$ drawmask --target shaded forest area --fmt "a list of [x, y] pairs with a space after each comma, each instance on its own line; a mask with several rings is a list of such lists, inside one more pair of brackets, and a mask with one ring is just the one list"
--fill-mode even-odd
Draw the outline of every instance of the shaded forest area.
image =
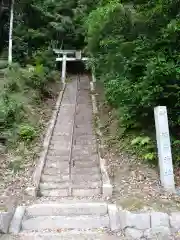
[[[128, 139], [128, 144], [144, 159], [153, 162], [157, 161], [153, 109], [157, 105], [167, 105], [171, 134], [174, 162], [179, 165], [180, 130], [179, 126], [180, 120], [179, 110], [180, 104], [180, 0], [137, 0], [133, 1], [107, 0], [56, 0], [52, 1], [46, 0], [31, 0], [23, 1], [15, 1], [14, 16], [13, 45], [13, 60], [20, 75], [15, 78], [10, 77], [14, 64], [5, 72], [6, 84], [3, 84], [3, 93], [0, 98], [0, 126], [4, 136], [13, 127], [19, 125], [23, 118], [15, 115], [17, 111], [23, 112], [22, 99], [19, 103], [19, 98], [14, 98], [15, 93], [21, 93], [30, 88], [36, 92], [35, 98], [43, 102], [44, 96], [51, 95], [47, 82], [56, 75], [53, 52], [51, 48], [82, 49], [92, 58], [88, 65], [95, 70], [97, 78], [103, 83], [107, 102], [111, 107], [116, 109], [116, 117], [119, 123], [119, 138]], [[2, 54], [7, 50], [9, 11], [1, 15], [1, 37], [0, 47]], [[33, 70], [29, 76], [29, 66], [33, 66]]]

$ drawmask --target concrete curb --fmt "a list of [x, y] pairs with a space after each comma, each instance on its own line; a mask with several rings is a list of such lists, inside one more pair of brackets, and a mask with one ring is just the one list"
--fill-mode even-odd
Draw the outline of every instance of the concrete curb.
[[14, 215], [10, 224], [9, 230], [9, 234], [10, 233], [16, 234], [20, 232], [22, 220], [25, 212], [26, 207], [24, 206], [18, 206], [15, 211]]
[[[2, 233], [7, 233], [9, 228], [9, 232], [14, 234], [18, 234], [20, 232], [24, 214], [26, 210], [26, 217], [34, 219], [37, 217], [45, 216], [50, 219], [54, 216], [59, 217], [57, 216], [65, 217], [66, 216], [71, 217], [75, 216], [77, 217], [80, 215], [86, 217], [87, 216], [91, 216], [93, 222], [93, 217], [97, 218], [98, 215], [103, 220], [106, 215], [106, 222], [108, 213], [109, 224], [107, 221], [106, 224], [108, 225], [112, 232], [120, 232], [124, 234], [129, 239], [156, 239], [160, 240], [169, 239], [177, 239], [171, 237], [178, 237], [180, 234], [180, 212], [171, 213], [169, 214], [161, 212], [152, 212], [154, 211], [146, 212], [131, 212], [121, 208], [115, 204], [100, 203], [82, 202], [72, 202], [74, 203], [48, 204], [37, 204], [30, 206], [32, 207], [26, 206], [27, 207], [21, 206], [17, 207], [13, 218], [9, 227], [9, 221], [10, 217], [9, 213], [5, 213], [4, 216], [8, 217], [8, 222], [6, 217], [3, 225], [4, 229], [0, 228]], [[76, 219], [72, 220], [76, 222]], [[87, 228], [91, 229], [91, 226]]]
[[92, 104], [93, 114], [94, 114], [96, 125], [97, 125], [96, 130], [96, 135], [98, 136], [97, 147], [100, 164], [100, 168], [102, 177], [102, 193], [103, 197], [110, 198], [112, 197], [112, 192], [113, 188], [110, 182], [110, 179], [108, 175], [107, 168], [106, 160], [103, 157], [103, 149], [102, 138], [102, 134], [100, 128], [100, 120], [98, 114], [99, 113], [98, 110], [96, 98], [95, 93], [95, 86], [94, 84], [96, 80], [94, 75], [92, 75], [92, 82], [91, 80], [90, 85]]
[[122, 231], [126, 237], [128, 237], [133, 240], [134, 239], [156, 239], [160, 240], [169, 239], [175, 239], [180, 236], [180, 212], [171, 213], [169, 214], [161, 212], [149, 211], [151, 212], [130, 212], [125, 210], [120, 207], [113, 204], [108, 204], [108, 210], [110, 222], [110, 227], [112, 231]]
[[12, 219], [14, 213], [14, 209], [11, 210], [7, 212], [0, 212], [0, 234], [3, 233], [3, 234], [8, 232], [10, 223]]
[[39, 185], [42, 171], [45, 163], [45, 161], [47, 154], [51, 138], [54, 128], [59, 110], [63, 96], [66, 86], [66, 84], [64, 84], [62, 89], [59, 94], [56, 104], [54, 108], [53, 114], [48, 127], [44, 140], [43, 145], [43, 149], [42, 151], [33, 175], [32, 183], [32, 187], [28, 187], [26, 190], [26, 192], [28, 195], [36, 197], [38, 192]]

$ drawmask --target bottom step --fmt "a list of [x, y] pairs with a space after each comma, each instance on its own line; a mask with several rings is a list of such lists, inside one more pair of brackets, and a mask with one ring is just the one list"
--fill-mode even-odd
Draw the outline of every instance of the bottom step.
[[92, 232], [85, 232], [81, 231], [83, 232], [68, 232], [56, 233], [52, 232], [44, 233], [30, 233], [32, 232], [23, 233], [16, 235], [5, 235], [1, 238], [0, 239], [3, 240], [116, 240], [120, 239], [114, 236], [104, 233]]
[[28, 219], [23, 221], [22, 224], [22, 230], [38, 231], [47, 230], [57, 231], [60, 229], [88, 229], [109, 228], [109, 217], [108, 215], [100, 216], [86, 215], [88, 216], [80, 215], [78, 216], [42, 216]]

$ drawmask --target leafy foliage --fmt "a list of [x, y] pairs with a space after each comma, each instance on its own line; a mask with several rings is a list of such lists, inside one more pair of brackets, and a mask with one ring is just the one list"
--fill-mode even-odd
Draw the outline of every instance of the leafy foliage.
[[93, 58], [91, 62], [92, 67], [96, 69], [97, 75], [104, 83], [107, 99], [109, 103], [120, 111], [120, 117], [121, 123], [127, 129], [140, 128], [141, 130], [148, 129], [151, 131], [154, 124], [153, 113], [153, 107], [160, 105], [167, 106], [171, 131], [176, 140], [179, 139], [179, 126], [180, 120], [179, 116], [180, 100], [180, 70], [179, 66], [180, 34], [180, 20], [179, 22], [180, 11], [178, 7], [180, 3], [180, 0], [172, 1], [163, 0], [159, 1], [133, 1], [134, 6], [129, 2], [125, 0], [123, 4], [118, 0], [111, 0], [113, 1], [102, 2], [97, 9], [91, 12], [86, 22], [85, 26], [87, 30], [87, 48]]
[[19, 131], [20, 140], [21, 139], [26, 141], [30, 141], [34, 139], [35, 138], [37, 134], [35, 128], [29, 125], [21, 125]]
[[[18, 0], [20, 1], [15, 1], [14, 22], [13, 39], [13, 57], [14, 61], [21, 62], [22, 65], [29, 64], [33, 64], [32, 58], [36, 56], [34, 60], [37, 60], [38, 54], [39, 53], [47, 52], [47, 49], [51, 48], [81, 49], [85, 46], [84, 40], [85, 32], [83, 26], [85, 19], [90, 11], [97, 6], [98, 0], [86, 0], [88, 1], [80, 0], [60, 0], [62, 1], [56, 0], [52, 1], [48, 0], [27, 0], [26, 3], [22, 0]], [[9, 10], [6, 13], [6, 23], [2, 23], [5, 25], [0, 25], [0, 29], [4, 30], [6, 33], [4, 38], [8, 42], [8, 27]], [[0, 50], [2, 47], [1, 42], [0, 44]], [[0, 23], [1, 21], [1, 15], [0, 17]]]
[[[21, 66], [32, 65], [27, 69], [18, 71], [11, 69], [8, 74], [5, 89], [0, 99], [0, 122], [9, 127], [14, 122], [21, 122], [26, 115], [25, 104], [18, 100], [16, 93], [22, 92], [21, 97], [31, 89], [31, 98], [37, 102], [52, 94], [48, 87], [48, 82], [54, 78], [55, 74], [48, 69], [54, 69], [52, 47], [83, 49], [91, 56], [91, 60], [88, 64], [96, 73], [100, 80], [104, 82], [106, 98], [110, 105], [119, 112], [121, 126], [127, 130], [134, 129], [141, 131], [146, 130], [151, 132], [154, 127], [153, 107], [160, 105], [167, 105], [170, 126], [172, 135], [173, 151], [175, 153], [177, 162], [179, 161], [178, 154], [179, 128], [180, 118], [179, 114], [180, 102], [180, 19], [180, 0], [137, 0], [133, 1], [127, 0], [57, 0], [28, 0], [25, 2], [21, 0], [15, 2], [15, 11], [13, 39], [13, 55], [16, 61], [21, 63]], [[7, 23], [0, 21], [4, 30], [6, 39], [8, 30]], [[153, 159], [151, 152], [146, 152], [146, 159]], [[144, 147], [149, 144], [141, 145], [141, 141], [137, 144]], [[21, 114], [16, 115], [17, 111]]]
[[58, 75], [56, 71], [48, 73], [48, 69], [42, 66], [44, 65], [28, 66], [26, 68], [22, 68], [17, 64], [13, 64], [11, 69], [7, 69], [4, 73], [4, 77], [0, 78], [1, 89], [0, 104], [0, 136], [7, 138], [7, 134], [19, 136], [20, 140], [27, 141], [31, 141], [37, 136], [36, 131], [37, 126], [38, 128], [37, 122], [33, 120], [34, 116], [33, 115], [34, 108], [41, 104], [43, 100], [47, 97], [52, 97], [54, 93], [51, 92], [51, 88], [49, 88], [50, 81], [55, 83], [55, 74]]

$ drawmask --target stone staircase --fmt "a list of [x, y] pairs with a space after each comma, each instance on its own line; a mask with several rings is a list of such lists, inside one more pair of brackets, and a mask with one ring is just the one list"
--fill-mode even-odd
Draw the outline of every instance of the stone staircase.
[[30, 240], [51, 240], [61, 239], [63, 240], [68, 239], [88, 240], [92, 239], [96, 240], [101, 239], [117, 239], [113, 236], [111, 236], [106, 233], [107, 229], [111, 229], [111, 226], [108, 208], [108, 204], [101, 202], [89, 202], [73, 201], [68, 203], [57, 203], [37, 204], [26, 207], [20, 207], [16, 211], [14, 218], [11, 223], [9, 231], [14, 235], [4, 235], [3, 240], [15, 239]]
[[78, 79], [76, 75], [67, 86], [65, 90], [52, 135], [43, 170], [41, 177], [39, 195], [45, 197], [61, 197], [76, 196], [74, 197], [96, 196], [101, 194], [101, 175], [100, 171], [96, 140], [92, 125], [92, 107], [89, 90], [89, 80], [87, 76], [84, 76]]
[[[10, 225], [6, 226], [10, 218], [7, 212], [7, 222], [5, 216], [2, 228], [0, 223], [0, 231], [10, 234], [4, 234], [0, 240], [40, 240], [73, 239], [84, 240], [117, 239], [113, 236], [110, 236], [107, 231], [119, 230], [119, 226], [116, 223], [116, 215], [108, 204], [102, 201], [108, 196], [104, 194], [103, 188], [104, 184], [102, 170], [98, 150], [95, 132], [93, 128], [93, 108], [91, 100], [90, 85], [88, 76], [75, 76], [68, 83], [63, 93], [60, 105], [57, 109], [57, 116], [51, 132], [48, 144], [46, 144], [46, 154], [42, 156], [43, 162], [36, 167], [38, 175], [38, 198], [34, 201], [33, 205], [27, 206], [20, 206], [12, 213], [12, 220], [10, 220]], [[107, 183], [105, 187], [110, 187]]]
[[[112, 201], [109, 198], [112, 194], [112, 189], [106, 169], [104, 159], [100, 157], [97, 148], [99, 146], [96, 141], [93, 125], [92, 108], [95, 115], [93, 104], [93, 93], [91, 105], [90, 92], [87, 76], [79, 78], [74, 78], [68, 83], [57, 109], [55, 121], [52, 122], [53, 127], [49, 138], [48, 145], [45, 137], [45, 142], [46, 152], [40, 160], [41, 164], [36, 167], [38, 175], [38, 187], [30, 188], [30, 190], [35, 189], [32, 195], [36, 194], [38, 188], [40, 197], [36, 198], [30, 206], [29, 201], [27, 206], [18, 206], [15, 211], [8, 212], [0, 212], [0, 240], [88, 240], [115, 240], [119, 239], [124, 240], [139, 240], [152, 239], [164, 240], [179, 239], [180, 225], [180, 212], [167, 214], [159, 212], [147, 212], [141, 211], [132, 213], [118, 206], [104, 202], [108, 196], [108, 202]], [[1, 236], [1, 232], [6, 234]]]
[[33, 205], [27, 208], [25, 212], [25, 215], [22, 222], [22, 231], [43, 231], [49, 229], [54, 231], [58, 231], [60, 229], [85, 229], [83, 230], [92, 229], [105, 228], [109, 227], [109, 220], [108, 213], [107, 204], [101, 203], [85, 203], [81, 203], [67, 204], [45, 204]]

